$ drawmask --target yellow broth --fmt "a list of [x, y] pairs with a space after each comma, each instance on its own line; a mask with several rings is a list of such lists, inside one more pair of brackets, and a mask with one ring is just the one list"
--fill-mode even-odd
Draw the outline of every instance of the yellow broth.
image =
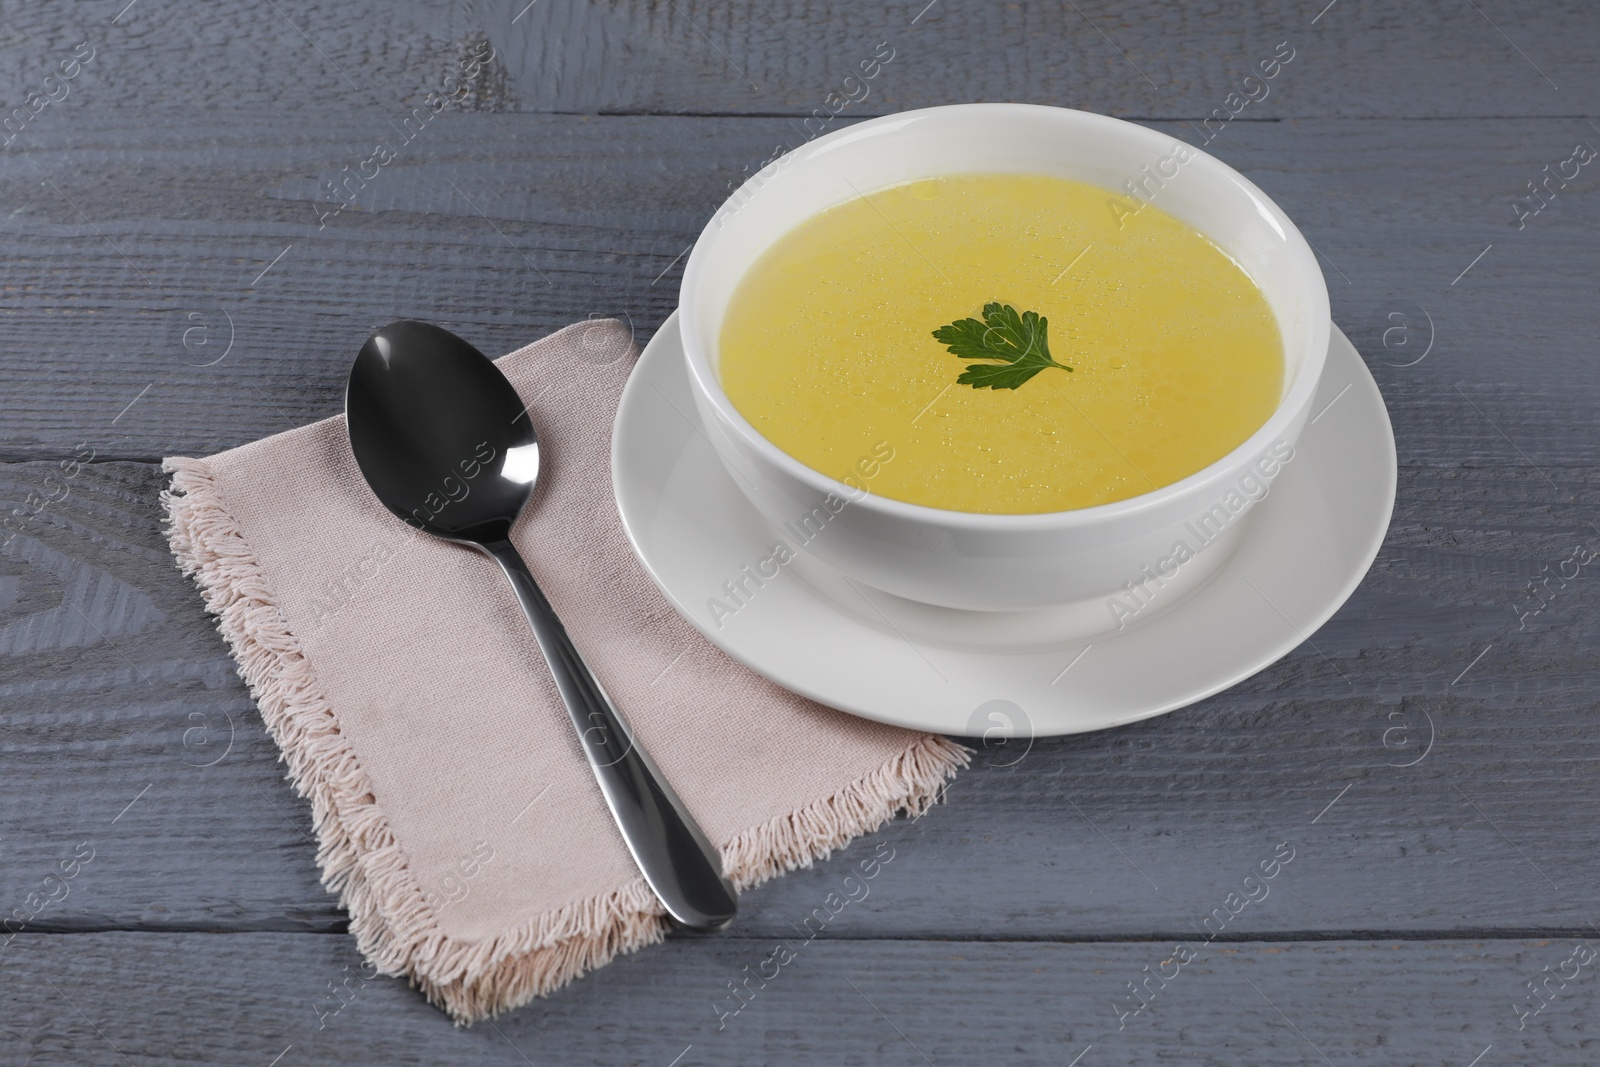
[[[1285, 366], [1280, 335], [1264, 295], [1238, 265], [1200, 233], [1159, 208], [1097, 187], [1041, 175], [965, 174], [904, 184], [844, 203], [802, 222], [762, 254], [734, 293], [719, 339], [721, 383], [735, 407], [777, 447], [822, 473], [859, 484], [864, 462], [872, 469], [870, 492], [933, 508], [986, 513], [1038, 513], [1080, 508], [1125, 499], [1180, 480], [1224, 456], [1263, 424], [1280, 400]], [[1072, 371], [1048, 367], [1015, 389], [973, 388], [956, 380], [973, 361], [952, 355], [932, 332], [958, 319], [978, 318], [992, 301], [1045, 317], [1049, 356]]]

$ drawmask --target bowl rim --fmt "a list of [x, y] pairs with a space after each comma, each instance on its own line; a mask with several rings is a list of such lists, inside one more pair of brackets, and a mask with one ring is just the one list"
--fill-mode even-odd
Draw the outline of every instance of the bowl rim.
[[[838, 497], [850, 505], [897, 520], [981, 532], [1029, 532], [1099, 525], [1160, 509], [1237, 475], [1247, 462], [1289, 435], [1290, 427], [1304, 414], [1314, 396], [1325, 366], [1331, 320], [1328, 291], [1317, 257], [1299, 229], [1267, 194], [1226, 162], [1184, 141], [1135, 123], [1105, 115], [1049, 105], [1010, 103], [970, 103], [914, 109], [868, 119], [806, 142], [751, 176], [716, 209], [692, 247], [679, 290], [679, 327], [689, 375], [699, 398], [711, 404], [724, 426], [786, 474], [822, 494]], [[889, 133], [915, 122], [980, 120], [1002, 114], [1048, 123], [1078, 123], [1111, 136], [1131, 136], [1184, 146], [1252, 199], [1263, 222], [1282, 236], [1288, 257], [1300, 260], [1305, 274], [1317, 279], [1311, 313], [1311, 343], [1302, 372], [1264, 423], [1234, 449], [1182, 479], [1131, 497], [1089, 507], [1046, 512], [1008, 513], [969, 512], [910, 503], [848, 485], [803, 463], [766, 438], [742, 415], [723, 391], [694, 321], [692, 299], [721, 230], [717, 223], [731, 204], [743, 199], [736, 211], [750, 210], [765, 184], [763, 177], [772, 168], [797, 166], [839, 145]], [[949, 173], [983, 173], [969, 169], [951, 169]], [[872, 186], [863, 196], [892, 186]]]

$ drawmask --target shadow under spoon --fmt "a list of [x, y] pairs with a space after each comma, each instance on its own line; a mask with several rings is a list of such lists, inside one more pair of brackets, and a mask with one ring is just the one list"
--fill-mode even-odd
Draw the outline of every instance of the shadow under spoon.
[[588, 667], [510, 540], [511, 527], [532, 493], [539, 470], [538, 437], [518, 394], [494, 363], [473, 346], [440, 326], [402, 319], [375, 332], [362, 347], [351, 370], [346, 393], [347, 426], [354, 456], [367, 483], [384, 506], [413, 527], [484, 553], [497, 562], [515, 590], [611, 812], [636, 863], [673, 920], [690, 929], [715, 930], [733, 920], [738, 902], [710, 843], [629, 730], [625, 721]]

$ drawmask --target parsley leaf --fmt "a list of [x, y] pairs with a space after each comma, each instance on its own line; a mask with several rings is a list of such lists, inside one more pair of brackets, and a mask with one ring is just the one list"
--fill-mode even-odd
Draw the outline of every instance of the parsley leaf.
[[966, 360], [988, 360], [993, 362], [968, 364], [956, 383], [969, 385], [976, 389], [1017, 389], [1041, 371], [1053, 367], [1069, 371], [1073, 369], [1052, 360], [1048, 347], [1048, 320], [1030, 310], [1020, 314], [1010, 305], [992, 301], [983, 307], [983, 321], [973, 318], [961, 319], [933, 331], [933, 337], [959, 358]]

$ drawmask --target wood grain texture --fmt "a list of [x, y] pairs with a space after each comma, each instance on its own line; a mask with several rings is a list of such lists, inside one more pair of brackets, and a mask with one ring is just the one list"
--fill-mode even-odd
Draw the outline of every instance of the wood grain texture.
[[[757, 969], [778, 941], [726, 936], [706, 945], [678, 939], [626, 959], [511, 1016], [460, 1031], [394, 978], [363, 980], [360, 960], [341, 939], [305, 935], [106, 934], [21, 936], [5, 950], [4, 1047], [8, 1064], [270, 1063], [431, 1064], [634, 1064], [695, 1067], [718, 1063], [808, 1065], [1004, 1064], [1019, 1067], [1063, 1067], [1090, 1048], [1079, 1064], [1265, 1065], [1342, 1063], [1467, 1064], [1492, 1046], [1487, 1062], [1588, 1065], [1600, 1028], [1591, 1010], [1591, 963], [1519, 1031], [1516, 1007], [1531, 997], [1522, 984], [1569, 959], [1573, 942], [1536, 940], [1389, 941], [1192, 946], [1198, 954], [1119, 1028], [1118, 1004], [1133, 1005], [1126, 987], [1173, 954], [1172, 941], [1101, 945], [1006, 942], [981, 944], [788, 938], [793, 957], [762, 987]], [[728, 983], [742, 981], [752, 973], [747, 1004], [733, 1016]]]
[[780, 3], [539, 3], [528, 9], [524, 0], [479, 4], [484, 30], [502, 54], [521, 109], [589, 112], [811, 114], [884, 41], [896, 52], [856, 109], [869, 114], [977, 100], [1048, 103], [1126, 116], [1192, 118], [1209, 115], [1281, 41], [1298, 52], [1281, 93], [1262, 101], [1273, 118], [1576, 115], [1575, 99], [1595, 84], [1597, 34], [1580, 2], [1533, 6], [1391, 3], [1265, 2], [1174, 6], [1157, 0], [972, 4], [946, 0], [866, 5], [839, 0], [792, 0]]
[[140, 3], [112, 22], [124, 5], [42, 5], [10, 0], [0, 11], [8, 37], [1, 101], [8, 112], [80, 40], [98, 51], [62, 109], [129, 106], [153, 118], [180, 115], [187, 121], [217, 102], [238, 113], [331, 117], [358, 111], [399, 120], [485, 39], [501, 59], [462, 103], [472, 109], [521, 112], [810, 115], [885, 42], [895, 56], [847, 113], [872, 114], [975, 100], [1033, 101], [1143, 118], [1199, 118], [1210, 114], [1281, 41], [1297, 50], [1284, 82], [1261, 105], [1270, 118], [1343, 117], [1580, 116], [1597, 75], [1600, 36], [1582, 0], [1518, 6], [1499, 0], [1476, 4], [1276, 0], [1174, 6], [1160, 0], [988, 3], [916, 0], [868, 4], [838, 0], [646, 0], [479, 0], [446, 4], [402, 2], [375, 8], [320, 0], [285, 0], [269, 6], [233, 0], [199, 5]]

